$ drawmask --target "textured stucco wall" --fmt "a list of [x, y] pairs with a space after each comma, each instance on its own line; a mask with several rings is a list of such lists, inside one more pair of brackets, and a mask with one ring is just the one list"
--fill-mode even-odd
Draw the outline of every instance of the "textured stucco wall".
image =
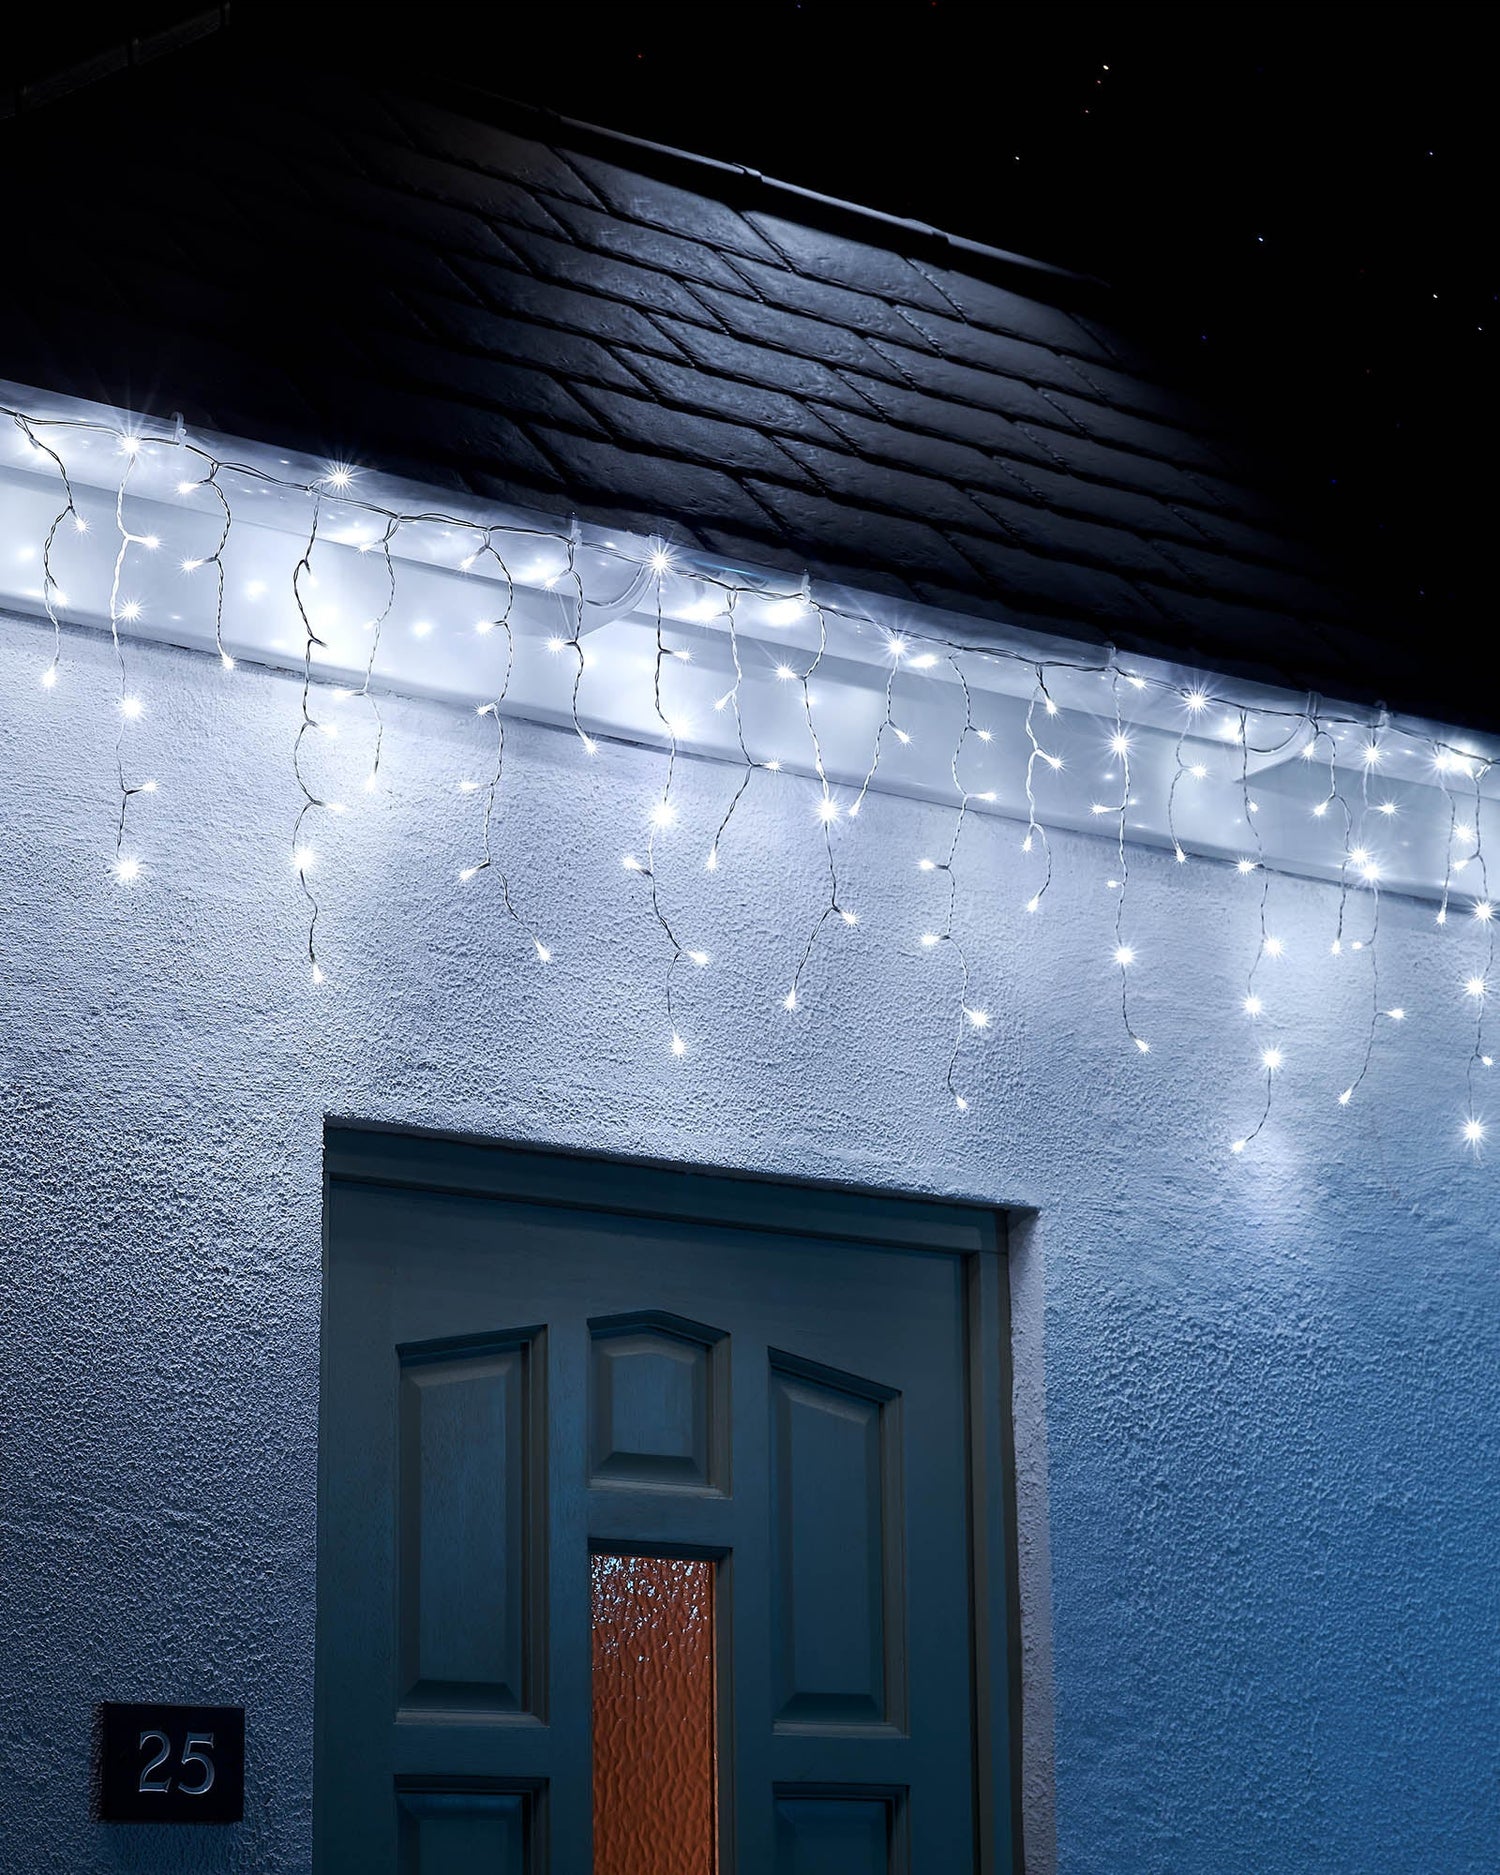
[[[821, 894], [819, 846], [802, 784], [765, 778], [715, 877], [700, 862], [728, 778], [688, 763], [661, 871], [716, 965], [683, 979], [684, 1061], [664, 1048], [657, 939], [620, 850], [640, 842], [660, 758], [613, 749], [590, 765], [563, 734], [517, 728], [502, 835], [518, 841], [514, 881], [557, 952], [549, 971], [530, 962], [482, 883], [457, 885], [475, 810], [452, 791], [485, 744], [472, 714], [393, 702], [382, 794], [321, 837], [330, 983], [316, 992], [299, 964], [300, 908], [287, 860], [296, 684], [162, 650], [130, 650], [149, 709], [132, 742], [162, 791], [137, 805], [149, 877], [129, 892], [109, 880], [115, 685], [105, 644], [72, 638], [58, 691], [39, 690], [40, 634], [0, 625], [0, 935], [5, 1005], [0, 1034], [0, 1345], [3, 1349], [0, 1856], [6, 1870], [296, 1871], [309, 1860], [321, 1123], [328, 1112], [928, 1190], [1033, 1207], [1017, 1260], [1018, 1427], [1034, 1759], [1027, 1774], [1035, 1869], [1051, 1868], [1050, 1710], [1055, 1702], [1055, 1865], [1065, 1875], [1231, 1875], [1288, 1870], [1477, 1875], [1500, 1860], [1496, 1170], [1455, 1148], [1465, 1031], [1458, 935], [1439, 957], [1429, 914], [1388, 904], [1381, 932], [1387, 995], [1409, 1018], [1383, 1030], [1366, 1100], [1345, 1112], [1331, 1098], [1360, 1050], [1366, 979], [1328, 960], [1329, 890], [1274, 881], [1287, 1064], [1277, 1116], [1243, 1161], [1223, 1143], [1255, 1110], [1257, 1084], [1238, 994], [1256, 928], [1252, 900], [1231, 872], [1136, 858], [1132, 894], [1144, 1060], [1123, 1046], [1111, 1007], [1109, 850], [1064, 840], [1048, 916], [1021, 912], [1014, 827], [971, 822], [959, 901], [981, 999], [994, 1011], [971, 1114], [960, 1121], [940, 1097], [950, 960], [920, 951], [934, 810], [877, 799], [844, 847], [858, 930], [835, 930], [796, 1022], [777, 1008], [793, 950]], [[222, 1831], [111, 1829], [88, 1821], [86, 1751], [92, 1701], [134, 1695], [245, 1701], [253, 1739], [246, 1824]]]

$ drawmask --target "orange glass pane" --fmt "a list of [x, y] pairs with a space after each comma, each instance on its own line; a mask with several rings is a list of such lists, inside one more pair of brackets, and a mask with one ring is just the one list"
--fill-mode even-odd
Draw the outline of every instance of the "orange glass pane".
[[715, 1875], [717, 1857], [713, 1564], [706, 1561], [597, 1554], [591, 1558], [592, 1596], [594, 1875]]

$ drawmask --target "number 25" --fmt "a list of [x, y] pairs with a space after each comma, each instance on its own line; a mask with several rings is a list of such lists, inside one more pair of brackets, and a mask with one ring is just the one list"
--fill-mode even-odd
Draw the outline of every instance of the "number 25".
[[[214, 1762], [207, 1754], [214, 1746], [214, 1733], [187, 1733], [179, 1762], [184, 1770], [191, 1765], [199, 1768], [203, 1774], [196, 1783], [179, 1782], [178, 1788], [183, 1795], [204, 1796], [213, 1785], [215, 1774]], [[158, 1778], [153, 1776], [167, 1761], [171, 1752], [171, 1743], [166, 1734], [156, 1729], [140, 1733], [138, 1744], [143, 1751], [153, 1742], [159, 1747], [140, 1772], [138, 1790], [143, 1793], [164, 1794], [170, 1790], [172, 1777]]]

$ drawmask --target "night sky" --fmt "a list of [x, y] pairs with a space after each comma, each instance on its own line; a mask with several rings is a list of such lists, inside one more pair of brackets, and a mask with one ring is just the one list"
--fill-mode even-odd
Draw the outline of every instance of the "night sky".
[[[452, 78], [1106, 278], [1138, 302], [1149, 331], [1257, 416], [1314, 530], [1353, 538], [1414, 633], [1488, 628], [1500, 268], [1493, 198], [1493, 78], [1485, 7], [971, 6], [931, 0], [887, 4], [463, 7], [261, 6], [235, 6], [231, 31], [274, 23], [304, 56], [432, 69]], [[15, 86], [196, 8], [116, 6], [25, 28], [0, 49], [0, 80]]]

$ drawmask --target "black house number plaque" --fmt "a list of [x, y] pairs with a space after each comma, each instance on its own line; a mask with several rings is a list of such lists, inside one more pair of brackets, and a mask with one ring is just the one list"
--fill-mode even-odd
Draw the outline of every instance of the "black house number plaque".
[[222, 1823], [242, 1821], [244, 1782], [244, 1708], [239, 1706], [202, 1706], [107, 1702], [98, 1707], [100, 1750], [99, 1820], [121, 1822]]

